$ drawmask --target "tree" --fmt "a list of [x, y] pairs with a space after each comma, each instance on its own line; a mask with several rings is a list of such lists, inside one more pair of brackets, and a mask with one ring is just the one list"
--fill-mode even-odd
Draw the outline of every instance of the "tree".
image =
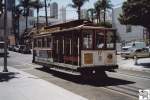
[[86, 2], [90, 0], [72, 0], [72, 4], [69, 4], [70, 7], [75, 8], [77, 9], [78, 17], [79, 21], [81, 18], [80, 19], [81, 16], [81, 8], [84, 4]]
[[97, 19], [97, 23], [100, 23], [101, 19], [100, 16], [101, 18], [100, 14], [101, 15], [102, 6], [102, 2], [99, 0], [95, 2], [94, 6], [96, 14]]
[[104, 13], [103, 20], [105, 24], [106, 18], [106, 13], [107, 9], [111, 9], [112, 7], [111, 1], [109, 0], [101, 0], [101, 8], [103, 9]]
[[150, 15], [150, 0], [127, 0], [127, 1], [123, 3], [122, 10], [122, 15], [121, 13], [119, 18], [118, 18], [121, 24], [123, 24], [128, 25], [126, 24], [135, 25], [139, 25], [143, 26], [148, 29], [149, 33], [149, 39], [150, 37], [150, 19], [149, 21]]
[[37, 28], [37, 33], [39, 28], [38, 26], [40, 25], [38, 25], [39, 21], [39, 9], [43, 7], [43, 4], [39, 1], [41, 0], [37, 0], [32, 2], [31, 1], [30, 5], [37, 10], [37, 26], [36, 24]]
[[20, 0], [20, 4], [24, 9], [24, 15], [26, 18], [26, 24], [25, 33], [27, 31], [28, 27], [28, 18], [29, 12], [29, 8], [30, 4], [29, 6], [30, 0]]

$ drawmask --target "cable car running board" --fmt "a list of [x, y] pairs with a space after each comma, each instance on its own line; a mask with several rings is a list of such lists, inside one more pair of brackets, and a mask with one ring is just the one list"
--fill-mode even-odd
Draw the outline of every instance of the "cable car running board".
[[54, 67], [53, 67], [49, 69], [53, 70], [64, 73], [68, 74], [77, 75], [82, 75], [80, 73], [72, 70], [67, 70], [61, 69]]

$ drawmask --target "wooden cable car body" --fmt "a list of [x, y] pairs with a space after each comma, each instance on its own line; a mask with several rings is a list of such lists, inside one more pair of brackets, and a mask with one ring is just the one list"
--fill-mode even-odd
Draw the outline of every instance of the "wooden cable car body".
[[93, 26], [79, 25], [79, 26], [63, 29], [59, 29], [59, 28], [54, 31], [45, 32], [35, 35], [33, 39], [33, 62], [36, 63], [40, 64], [44, 66], [62, 69], [66, 70], [70, 70], [82, 73], [83, 74], [108, 71], [111, 71], [118, 68], [117, 62], [116, 51], [116, 42], [115, 40], [116, 34], [114, 29], [110, 28], [97, 27]]

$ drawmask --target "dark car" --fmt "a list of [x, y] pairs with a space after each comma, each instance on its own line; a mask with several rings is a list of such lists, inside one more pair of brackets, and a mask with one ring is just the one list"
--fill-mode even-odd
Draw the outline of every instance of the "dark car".
[[19, 53], [23, 53], [23, 51], [26, 46], [24, 45], [20, 45], [18, 51]]
[[10, 51], [14, 51], [14, 47], [16, 47], [14, 45], [10, 45], [9, 47], [8, 45], [8, 48]]
[[22, 53], [27, 54], [31, 54], [31, 49], [27, 47], [24, 48]]

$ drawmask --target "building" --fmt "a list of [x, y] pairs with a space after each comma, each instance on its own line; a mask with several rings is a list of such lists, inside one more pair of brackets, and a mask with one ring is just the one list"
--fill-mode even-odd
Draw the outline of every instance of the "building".
[[118, 19], [120, 14], [122, 13], [122, 8], [120, 7], [116, 8], [114, 8], [113, 11], [113, 24], [114, 26], [117, 30], [117, 32], [121, 41], [126, 41], [124, 42], [133, 41], [143, 41], [144, 39], [144, 27], [140, 26], [126, 25], [121, 25]]
[[59, 19], [63, 22], [66, 22], [66, 7], [63, 7], [61, 8], [59, 13], [60, 17]]
[[[7, 13], [7, 33], [8, 35], [11, 34], [12, 30], [12, 14], [9, 10]], [[4, 40], [4, 14], [2, 14], [0, 18], [0, 23], [1, 21], [0, 28], [0, 41]]]
[[[9, 44], [10, 43], [14, 45], [15, 44], [15, 40], [13, 39], [12, 38], [14, 38], [15, 37], [13, 33], [12, 35], [13, 30], [12, 25], [13, 27], [12, 22], [12, 14], [13, 16], [12, 12], [14, 8], [13, 8], [15, 5], [15, 0], [7, 0], [7, 27], [6, 25], [7, 31], [6, 29], [8, 36]], [[1, 21], [0, 28], [0, 41], [4, 41], [4, 13], [3, 13], [0, 18], [0, 23]], [[12, 39], [10, 40], [9, 41], [10, 38]]]
[[82, 9], [80, 14], [80, 18], [83, 19], [88, 19], [87, 10], [88, 9]]
[[50, 7], [50, 17], [57, 19], [58, 19], [58, 4], [55, 2], [51, 4]]

